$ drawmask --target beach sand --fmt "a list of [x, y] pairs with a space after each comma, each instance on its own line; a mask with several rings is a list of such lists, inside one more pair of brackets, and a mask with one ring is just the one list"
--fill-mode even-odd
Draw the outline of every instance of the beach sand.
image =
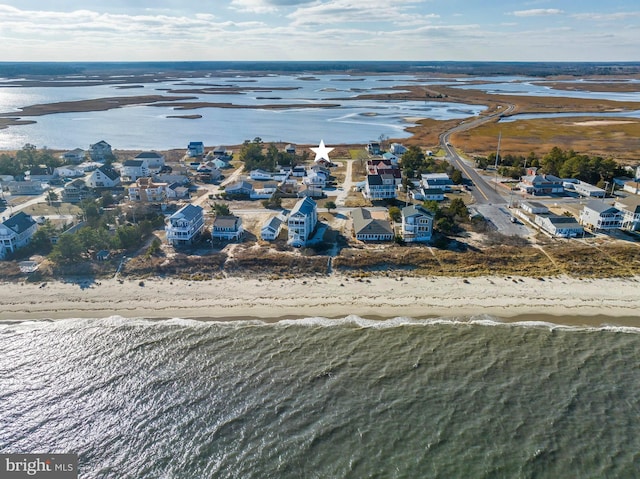
[[464, 278], [444, 277], [420, 278], [396, 278], [382, 277], [359, 280], [340, 276], [275, 281], [235, 278], [205, 281], [190, 281], [171, 279], [121, 280], [110, 279], [95, 282], [2, 283], [0, 288], [1, 320], [84, 318], [96, 318], [117, 315], [129, 318], [186, 318], [235, 319], [258, 318], [264, 319], [317, 317], [338, 318], [355, 315], [367, 318], [390, 318], [404, 316], [416, 318], [445, 317], [465, 318], [485, 314], [507, 319], [540, 318], [563, 324], [581, 324], [598, 325], [616, 317], [615, 324], [640, 327], [640, 278], [622, 279], [600, 279], [491, 277]]

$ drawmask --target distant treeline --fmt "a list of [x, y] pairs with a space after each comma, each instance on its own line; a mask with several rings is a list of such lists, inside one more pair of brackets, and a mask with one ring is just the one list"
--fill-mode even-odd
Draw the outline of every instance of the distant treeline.
[[574, 76], [634, 74], [640, 72], [640, 62], [474, 62], [452, 61], [267, 61], [188, 61], [183, 62], [17, 62], [0, 62], [0, 77], [42, 76], [120, 72], [126, 71], [155, 73], [160, 72], [181, 72], [192, 71], [215, 72], [234, 71], [276, 73], [331, 72], [354, 73], [438, 73], [480, 75], [518, 75], [531, 76], [570, 75]]

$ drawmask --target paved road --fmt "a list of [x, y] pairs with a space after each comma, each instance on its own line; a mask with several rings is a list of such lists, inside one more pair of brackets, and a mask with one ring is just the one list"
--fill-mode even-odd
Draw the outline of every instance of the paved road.
[[480, 175], [476, 171], [470, 162], [461, 158], [450, 142], [450, 138], [453, 133], [464, 131], [474, 128], [484, 123], [491, 121], [500, 116], [511, 113], [515, 108], [515, 104], [509, 104], [506, 108], [494, 114], [472, 120], [461, 124], [444, 133], [440, 137], [440, 146], [446, 151], [447, 159], [457, 168], [462, 171], [464, 177], [470, 180], [474, 185], [471, 189], [471, 193], [477, 204], [501, 204], [506, 202], [499, 192]]
[[494, 114], [472, 120], [461, 124], [444, 133], [440, 137], [441, 147], [446, 151], [447, 159], [452, 165], [462, 171], [463, 177], [473, 182], [469, 190], [475, 201], [474, 208], [502, 233], [508, 235], [526, 237], [532, 233], [523, 223], [511, 223], [512, 215], [508, 208], [509, 200], [501, 195], [505, 192], [500, 188], [496, 188], [496, 182], [489, 182], [475, 170], [474, 166], [471, 162], [460, 157], [450, 142], [450, 138], [453, 133], [469, 130], [505, 114], [511, 113], [515, 108], [515, 104], [508, 104], [506, 108]]

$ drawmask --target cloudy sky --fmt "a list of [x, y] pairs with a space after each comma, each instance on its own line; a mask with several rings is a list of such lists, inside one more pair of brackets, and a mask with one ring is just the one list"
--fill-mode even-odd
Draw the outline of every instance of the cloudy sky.
[[111, 0], [0, 0], [0, 61], [73, 61], [202, 60], [470, 60], [515, 61], [640, 61], [640, 3], [636, 0], [538, 0], [518, 1], [496, 0]]

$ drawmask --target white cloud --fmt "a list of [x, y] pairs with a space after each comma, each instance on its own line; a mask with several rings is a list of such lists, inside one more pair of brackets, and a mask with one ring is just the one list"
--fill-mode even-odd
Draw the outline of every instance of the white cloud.
[[440, 15], [419, 13], [414, 9], [419, 0], [373, 0], [365, 2], [354, 0], [332, 0], [325, 2], [316, 2], [308, 6], [303, 6], [288, 15], [295, 25], [307, 25], [349, 23], [363, 23], [382, 22], [390, 24], [399, 24], [406, 22], [426, 21], [438, 18]]
[[605, 13], [600, 12], [586, 13], [582, 13], [571, 15], [573, 19], [574, 18], [581, 20], [608, 21], [621, 21], [630, 18], [636, 18], [640, 17], [640, 12], [635, 11], [633, 12], [627, 12]]
[[563, 10], [550, 8], [548, 9], [533, 9], [517, 11], [512, 12], [512, 15], [520, 17], [542, 16], [555, 15], [559, 15], [564, 13]]

